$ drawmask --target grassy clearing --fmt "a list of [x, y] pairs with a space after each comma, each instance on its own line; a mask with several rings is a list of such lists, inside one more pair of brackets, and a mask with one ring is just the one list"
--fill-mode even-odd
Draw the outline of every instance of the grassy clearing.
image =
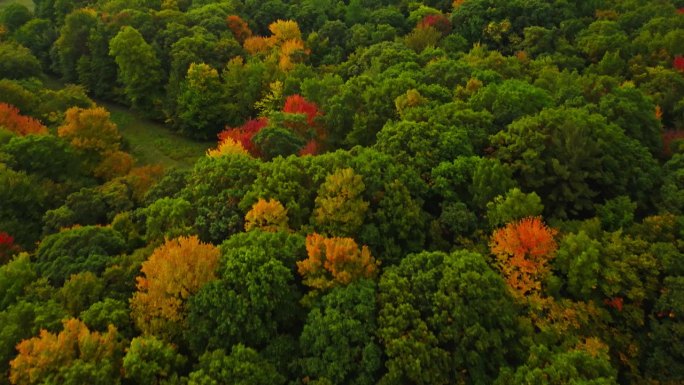
[[34, 4], [32, 0], [0, 0], [0, 9], [10, 4], [17, 3], [21, 4], [25, 6], [30, 10], [33, 11], [34, 9]]
[[110, 111], [112, 120], [116, 123], [126, 143], [126, 150], [132, 154], [138, 164], [159, 164], [165, 167], [188, 168], [192, 167], [198, 158], [205, 155], [207, 149], [217, 144], [213, 142], [197, 142], [175, 134], [162, 125], [140, 117], [123, 106], [98, 101], [97, 103]]
[[[124, 106], [99, 100], [94, 100], [97, 104], [106, 108], [110, 113], [111, 120], [116, 123], [124, 139], [126, 151], [130, 153], [136, 160], [136, 164], [141, 165], [159, 164], [166, 168], [173, 167], [183, 169], [192, 168], [197, 159], [204, 156], [208, 148], [217, 146], [215, 141], [196, 141], [180, 136], [161, 124], [141, 117]], [[52, 77], [46, 77], [43, 82], [46, 87], [57, 90], [62, 88], [66, 85], [59, 79]]]

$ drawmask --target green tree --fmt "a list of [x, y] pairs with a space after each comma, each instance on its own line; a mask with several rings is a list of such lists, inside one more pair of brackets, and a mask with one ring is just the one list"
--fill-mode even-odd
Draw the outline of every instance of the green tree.
[[187, 185], [181, 193], [181, 197], [191, 204], [196, 213], [194, 227], [201, 239], [218, 244], [234, 233], [243, 231], [244, 227], [243, 219], [251, 204], [247, 207], [238, 207], [238, 203], [251, 187], [257, 177], [260, 163], [252, 157], [236, 155], [238, 156], [203, 157], [196, 164], [187, 179]]
[[426, 173], [441, 162], [452, 160], [460, 156], [468, 156], [473, 154], [473, 149], [469, 141], [466, 131], [455, 127], [446, 127], [439, 124], [432, 124], [424, 122], [414, 122], [403, 121], [396, 123], [390, 122], [384, 126], [377, 135], [376, 149], [393, 156], [397, 162], [404, 164], [411, 164], [421, 174]]
[[230, 355], [226, 355], [224, 350], [209, 351], [201, 356], [197, 369], [190, 373], [188, 385], [204, 385], [228, 383], [239, 385], [283, 385], [286, 380], [271, 363], [262, 358], [256, 351], [241, 344], [237, 344], [232, 347]]
[[155, 241], [159, 241], [165, 238], [174, 238], [183, 235], [189, 235], [192, 229], [192, 225], [194, 221], [192, 207], [189, 202], [181, 198], [163, 198], [156, 201], [143, 210], [146, 218], [145, 226], [146, 230], [145, 236], [148, 242]]
[[[222, 255], [217, 280], [209, 283], [190, 299], [188, 306], [189, 314], [185, 336], [192, 350], [196, 353], [214, 349], [227, 349], [236, 344], [241, 343], [258, 348], [263, 348], [273, 341], [279, 334], [291, 332], [296, 326], [300, 315], [298, 302], [300, 295], [294, 280], [294, 267], [286, 263], [284, 258], [293, 258], [289, 255], [283, 256], [269, 244], [251, 244], [247, 247], [239, 247], [229, 240], [221, 249]], [[260, 232], [252, 230], [247, 236]]]
[[76, 317], [83, 311], [89, 308], [91, 305], [100, 300], [104, 293], [104, 281], [91, 272], [88, 271], [71, 275], [62, 288], [58, 290], [56, 297], [64, 308], [71, 316]]
[[339, 169], [334, 173], [329, 175], [319, 188], [315, 202], [316, 206], [314, 210], [312, 221], [320, 231], [333, 236], [354, 236], [363, 224], [369, 204], [363, 200], [363, 194], [365, 187], [361, 176], [357, 175], [352, 168]]
[[78, 79], [77, 73], [78, 63], [79, 59], [89, 53], [87, 42], [92, 28], [97, 24], [97, 16], [95, 11], [91, 9], [86, 8], [76, 10], [68, 14], [59, 32], [59, 36], [55, 42], [51, 54], [54, 69], [57, 73], [61, 74], [65, 81], [74, 82]]
[[162, 78], [161, 65], [153, 48], [146, 42], [141, 34], [133, 27], [127, 26], [122, 28], [119, 32], [110, 42], [110, 55], [114, 57], [119, 69], [119, 81], [124, 85], [126, 95], [132, 106], [140, 111], [153, 115], [159, 106], [159, 91], [161, 90]]
[[41, 242], [36, 252], [35, 264], [40, 274], [56, 284], [61, 284], [72, 274], [85, 271], [90, 271], [94, 273], [101, 273], [104, 269], [111, 257], [125, 251], [125, 241], [119, 233], [110, 228], [90, 226], [84, 226], [71, 229], [47, 236]]
[[623, 51], [628, 51], [629, 37], [620, 27], [618, 23], [614, 21], [604, 20], [599, 20], [594, 22], [586, 29], [581, 32], [577, 38], [577, 46], [590, 60], [597, 62], [602, 58], [606, 52]]
[[302, 354], [301, 364], [304, 376], [320, 383], [367, 385], [376, 384], [382, 363], [382, 352], [374, 337], [377, 326], [376, 293], [376, 284], [369, 280], [359, 280], [348, 285], [334, 288], [319, 301], [309, 313], [300, 337], [300, 346]]
[[591, 113], [585, 109], [559, 108], [543, 110], [539, 115], [523, 118], [513, 123], [492, 139], [497, 147], [497, 158], [510, 165], [523, 190], [534, 191], [540, 195], [547, 213], [560, 217], [575, 216], [592, 212], [594, 199], [609, 199], [618, 195], [629, 195], [638, 203], [648, 206], [652, 198], [650, 195], [659, 176], [657, 165], [646, 149], [634, 140], [627, 137], [619, 127], [607, 123], [604, 117]]
[[0, 44], [0, 78], [15, 79], [20, 79], [39, 76], [41, 73], [40, 61], [33, 55], [29, 49], [14, 42], [8, 41], [2, 41]]
[[620, 87], [614, 89], [609, 93], [601, 98], [599, 106], [599, 110], [601, 114], [607, 117], [609, 121], [614, 123], [622, 128], [627, 136], [636, 140], [649, 149], [654, 156], [660, 154], [662, 150], [661, 129], [661, 124], [656, 117], [654, 112], [656, 108], [653, 102], [640, 90], [634, 87]]
[[198, 64], [192, 63], [189, 68], [185, 79], [181, 84], [177, 102], [178, 127], [183, 134], [196, 138], [205, 139], [214, 138], [218, 132], [222, 130], [225, 122], [223, 115], [222, 99], [223, 93], [222, 86], [217, 71], [208, 65], [203, 63]]
[[554, 351], [543, 345], [539, 345], [532, 348], [528, 360], [521, 366], [513, 370], [505, 368], [495, 383], [497, 385], [510, 384], [514, 385], [523, 384], [557, 385], [570, 384], [618, 385], [616, 371], [611, 365], [607, 352], [604, 350], [596, 352], [582, 350]]
[[51, 48], [57, 37], [55, 29], [51, 22], [45, 19], [32, 19], [20, 27], [14, 34], [15, 40], [25, 47], [31, 50], [34, 56], [39, 59], [42, 64], [44, 69], [48, 68], [50, 61], [49, 53]]
[[133, 338], [123, 359], [123, 363], [124, 377], [131, 380], [140, 385], [152, 385], [173, 383], [178, 377], [176, 371], [182, 368], [186, 360], [182, 355], [178, 353], [174, 347], [152, 336], [146, 336]]
[[22, 137], [14, 137], [5, 145], [0, 148], [0, 149], [12, 158], [8, 160], [7, 164], [16, 170], [19, 170], [58, 182], [63, 182], [68, 180], [81, 174], [79, 158], [73, 150], [63, 139], [50, 135], [29, 135]]
[[385, 349], [387, 373], [381, 378], [380, 384], [396, 384], [413, 383], [417, 384], [486, 383], [493, 381], [500, 369], [518, 354], [519, 344], [516, 323], [516, 314], [512, 299], [508, 294], [503, 280], [487, 264], [480, 254], [464, 251], [458, 251], [451, 254], [436, 252], [425, 252], [409, 255], [398, 265], [386, 269], [379, 282], [379, 321], [378, 334]]
[[12, 3], [3, 7], [0, 11], [0, 24], [4, 25], [10, 32], [14, 32], [20, 27], [29, 21], [32, 17], [30, 10], [25, 6], [21, 4], [17, 3]]
[[511, 79], [503, 82], [490, 84], [480, 89], [470, 98], [469, 103], [475, 110], [485, 109], [492, 113], [494, 117], [494, 121], [498, 126], [502, 127], [523, 116], [535, 114], [547, 107], [551, 106], [552, 102], [550, 95], [545, 91], [530, 84], [524, 81], [516, 79]]
[[487, 217], [490, 227], [494, 228], [524, 218], [537, 216], [541, 215], [544, 208], [538, 195], [534, 192], [528, 194], [524, 193], [518, 188], [513, 188], [506, 193], [505, 196], [499, 195], [487, 204]]

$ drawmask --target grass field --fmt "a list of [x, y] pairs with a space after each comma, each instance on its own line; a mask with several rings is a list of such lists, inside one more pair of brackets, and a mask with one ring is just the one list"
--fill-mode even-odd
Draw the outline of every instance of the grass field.
[[18, 3], [23, 5], [27, 7], [28, 9], [33, 10], [34, 8], [34, 4], [32, 0], [0, 0], [0, 8], [4, 8], [3, 7], [13, 3]]
[[[141, 117], [126, 107], [118, 104], [95, 100], [97, 104], [106, 108], [110, 113], [111, 120], [116, 123], [124, 139], [125, 145], [125, 150], [131, 154], [139, 165], [159, 164], [165, 167], [187, 168], [191, 168], [198, 158], [205, 155], [208, 148], [217, 146], [215, 141], [196, 141], [180, 136], [161, 124]], [[52, 77], [47, 77], [43, 80], [45, 86], [52, 89], [59, 89], [64, 87], [64, 83], [59, 79]]]
[[130, 152], [139, 164], [160, 164], [165, 167], [190, 168], [199, 157], [203, 156], [208, 148], [215, 146], [216, 142], [198, 142], [179, 136], [162, 125], [140, 117], [123, 106], [109, 103], [97, 102], [110, 111], [112, 120], [117, 124], [126, 144], [126, 151]]

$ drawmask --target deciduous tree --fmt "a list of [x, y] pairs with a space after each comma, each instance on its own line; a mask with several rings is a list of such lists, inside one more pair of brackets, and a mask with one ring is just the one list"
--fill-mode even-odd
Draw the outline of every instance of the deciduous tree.
[[47, 127], [37, 120], [33, 118], [21, 115], [18, 109], [11, 105], [4, 103], [0, 103], [0, 126], [18, 135], [23, 136], [31, 134], [40, 135], [48, 134]]
[[288, 225], [287, 209], [285, 209], [281, 203], [276, 200], [272, 199], [269, 200], [259, 199], [252, 207], [245, 217], [245, 230], [248, 231], [255, 229], [272, 232], [289, 230]]
[[106, 333], [91, 332], [84, 323], [77, 319], [72, 318], [63, 322], [64, 329], [56, 335], [45, 330], [41, 330], [40, 336], [23, 341], [17, 346], [18, 356], [10, 362], [10, 381], [16, 385], [32, 385], [53, 381], [57, 383], [73, 385], [86, 383], [100, 385], [117, 384], [119, 380], [118, 372], [120, 365], [121, 348], [116, 328], [110, 326]]
[[327, 238], [315, 233], [307, 236], [306, 245], [308, 256], [306, 260], [297, 262], [299, 272], [303, 277], [303, 283], [315, 289], [328, 289], [335, 286], [348, 284], [362, 278], [374, 278], [377, 274], [379, 262], [372, 257], [369, 250], [365, 245], [360, 249], [354, 240], [350, 238]]
[[186, 302], [190, 296], [197, 292], [205, 285], [216, 278], [216, 268], [218, 263], [219, 251], [214, 245], [201, 243], [196, 236], [169, 239], [161, 246], [155, 249], [149, 259], [142, 264], [141, 272], [145, 275], [137, 278], [137, 286], [138, 290], [131, 299], [132, 317], [137, 325], [144, 333], [154, 335], [169, 341], [175, 341], [186, 326]]

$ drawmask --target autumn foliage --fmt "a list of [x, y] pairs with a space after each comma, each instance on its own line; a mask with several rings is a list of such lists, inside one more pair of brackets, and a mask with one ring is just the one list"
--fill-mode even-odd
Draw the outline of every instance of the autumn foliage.
[[288, 71], [292, 69], [295, 64], [303, 62], [310, 52], [305, 46], [299, 27], [296, 21], [290, 20], [277, 20], [269, 25], [269, 29], [272, 35], [268, 37], [256, 36], [247, 37], [244, 41], [243, 48], [252, 55], [263, 53], [271, 53], [271, 57], [276, 59], [281, 70]]
[[491, 252], [496, 256], [498, 267], [502, 272], [509, 286], [517, 293], [524, 296], [530, 293], [539, 293], [541, 289], [541, 281], [550, 271], [549, 261], [555, 256], [557, 244], [554, 238], [557, 231], [546, 226], [539, 217], [529, 217], [516, 222], [510, 223], [503, 228], [495, 231], [490, 242]]
[[444, 35], [450, 34], [452, 27], [449, 18], [444, 15], [440, 14], [431, 14], [426, 16], [418, 23], [418, 27], [423, 28], [429, 27], [433, 27]]
[[243, 19], [236, 15], [229, 15], [226, 19], [226, 24], [227, 26], [233, 34], [235, 38], [238, 42], [242, 43], [248, 38], [252, 36], [252, 32], [247, 23]]
[[0, 128], [4, 127], [6, 129], [18, 135], [23, 136], [31, 134], [42, 135], [48, 134], [48, 129], [41, 123], [37, 120], [20, 114], [19, 110], [15, 107], [6, 103], [0, 103]]
[[69, 141], [73, 147], [86, 152], [94, 152], [101, 155], [111, 152], [118, 151], [120, 147], [121, 136], [116, 126], [110, 119], [110, 114], [106, 109], [99, 107], [84, 109], [76, 107], [72, 107], [66, 111], [64, 124], [58, 128], [58, 135], [63, 138]]
[[185, 301], [205, 284], [214, 279], [219, 256], [219, 249], [210, 244], [201, 243], [196, 235], [168, 240], [154, 251], [147, 261], [142, 264], [141, 272], [145, 275], [137, 278], [137, 291], [131, 300], [132, 317], [137, 325], [143, 332], [161, 337], [171, 338], [181, 330], [185, 317]]
[[298, 94], [294, 94], [287, 97], [283, 108], [283, 112], [287, 113], [298, 114], [302, 114], [306, 115], [308, 125], [313, 126], [316, 124], [315, 119], [322, 114], [321, 113], [318, 107], [315, 103], [307, 101], [305, 98]]
[[373, 278], [377, 275], [379, 263], [372, 256], [367, 246], [358, 247], [357, 243], [351, 238], [328, 238], [315, 233], [307, 236], [306, 247], [308, 258], [297, 263], [298, 270], [305, 284], [316, 289], [326, 289], [340, 285], [345, 285], [360, 278]]
[[11, 257], [18, 249], [14, 242], [14, 238], [6, 232], [0, 232], [0, 265], [7, 263]]
[[245, 217], [245, 230], [248, 231], [255, 229], [271, 232], [284, 231], [288, 231], [288, 223], [287, 210], [279, 201], [272, 199], [267, 201], [263, 199], [259, 199], [252, 207]]
[[228, 139], [230, 139], [238, 143], [251, 155], [257, 157], [260, 155], [258, 150], [252, 140], [255, 134], [268, 125], [268, 118], [259, 118], [257, 119], [253, 119], [248, 121], [240, 127], [232, 128], [229, 127], [225, 130], [218, 134], [219, 142], [220, 144]]
[[[106, 333], [91, 332], [82, 321], [73, 318], [63, 322], [64, 328], [57, 335], [41, 329], [39, 336], [23, 341], [17, 345], [18, 354], [16, 358], [10, 362], [10, 382], [17, 385], [28, 385], [50, 383], [58, 384], [63, 383], [70, 367], [76, 365], [84, 366], [88, 365], [101, 369], [97, 372], [103, 375], [117, 375], [116, 371], [111, 366], [120, 350], [117, 329], [110, 324]], [[109, 372], [102, 370], [104, 366], [109, 366]]]
[[207, 152], [207, 156], [213, 157], [217, 157], [229, 155], [250, 155], [248, 151], [238, 142], [231, 138], [226, 138], [221, 141], [216, 149], [209, 149]]
[[673, 68], [681, 72], [684, 72], [684, 56], [676, 56], [673, 61]]

